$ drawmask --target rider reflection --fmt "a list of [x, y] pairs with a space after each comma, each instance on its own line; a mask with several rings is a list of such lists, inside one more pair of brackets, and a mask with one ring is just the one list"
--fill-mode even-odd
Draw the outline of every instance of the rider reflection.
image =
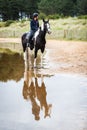
[[[42, 74], [39, 78], [38, 74], [36, 74], [36, 70], [33, 74], [33, 71], [29, 70], [30, 71], [25, 71], [24, 78], [23, 94], [24, 99], [29, 100], [31, 102], [32, 108], [32, 114], [34, 115], [35, 119], [36, 120], [40, 120], [40, 111], [43, 110], [44, 110], [44, 117], [45, 119], [48, 115], [50, 118], [51, 110], [52, 105], [47, 103], [46, 97], [47, 95], [46, 89], [43, 76]], [[38, 81], [40, 77], [41, 79], [41, 85], [39, 85]]]
[[44, 109], [45, 112], [44, 115], [45, 113], [44, 118], [48, 116], [50, 117], [50, 113], [49, 112], [51, 111], [49, 111], [51, 107], [51, 104], [48, 105], [46, 99], [47, 94], [45, 85], [43, 79], [43, 75], [42, 77], [41, 86], [38, 85], [38, 80], [39, 79], [35, 78], [35, 84], [37, 96], [38, 101], [39, 99], [41, 109]]

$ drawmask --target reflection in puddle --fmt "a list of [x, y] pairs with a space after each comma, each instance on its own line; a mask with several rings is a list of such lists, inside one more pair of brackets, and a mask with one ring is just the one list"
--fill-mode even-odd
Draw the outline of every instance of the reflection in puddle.
[[[48, 104], [47, 101], [47, 93], [45, 84], [44, 80], [44, 76], [41, 71], [43, 69], [39, 69], [41, 65], [40, 62], [41, 64], [41, 57], [39, 54], [38, 56], [36, 64], [37, 67], [36, 68], [32, 68], [34, 65], [34, 61], [33, 57], [35, 56], [31, 55], [30, 54], [29, 62], [28, 62], [26, 57], [25, 59], [25, 63], [24, 61], [25, 65], [24, 80], [23, 93], [24, 100], [25, 98], [26, 100], [31, 102], [32, 109], [32, 113], [34, 116], [35, 120], [40, 120], [41, 117], [40, 112], [43, 111], [44, 113], [44, 118], [48, 117], [46, 116], [51, 117], [51, 112], [52, 104]], [[40, 70], [40, 75], [38, 71]]]
[[[0, 57], [0, 130], [53, 130], [87, 130], [87, 77], [75, 76], [77, 75], [62, 74], [58, 73], [50, 77], [50, 73], [47, 73], [46, 69], [30, 69], [29, 72], [26, 68], [24, 72], [24, 63], [23, 58], [21, 55], [17, 54], [13, 56], [14, 55], [1, 54]], [[38, 61], [37, 65], [40, 63]]]
[[0, 53], [0, 81], [4, 81], [5, 82], [8, 80], [13, 80], [18, 81], [23, 77], [24, 69], [24, 63], [22, 55], [18, 54], [19, 53], [8, 54], [4, 53]]
[[20, 43], [14, 43], [16, 42], [12, 43], [14, 42], [10, 43], [8, 43], [4, 42], [6, 43], [2, 42], [2, 44], [0, 41], [0, 48], [9, 49], [13, 51], [20, 52], [22, 51], [22, 47]]
[[[24, 79], [23, 94], [24, 99], [29, 100], [31, 102], [32, 108], [32, 113], [35, 117], [35, 120], [40, 120], [40, 111], [43, 110], [44, 110], [44, 117], [45, 119], [48, 115], [50, 118], [51, 114], [51, 110], [52, 104], [48, 104], [47, 101], [46, 96], [47, 98], [46, 85], [45, 87], [44, 77], [41, 73], [41, 75], [39, 75], [41, 77], [38, 77], [38, 76], [36, 69], [34, 69], [34, 74], [32, 70], [26, 71], [25, 70]], [[41, 81], [40, 86], [38, 80], [41, 80], [40, 83]]]

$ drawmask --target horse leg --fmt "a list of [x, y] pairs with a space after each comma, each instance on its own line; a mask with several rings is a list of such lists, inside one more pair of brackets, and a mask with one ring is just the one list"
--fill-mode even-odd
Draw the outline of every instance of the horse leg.
[[36, 67], [36, 62], [37, 54], [38, 50], [36, 48], [35, 50], [34, 61], [34, 67]]
[[26, 35], [25, 33], [21, 38], [22, 45], [24, 54], [24, 60], [26, 60], [26, 44], [27, 46], [26, 41], [26, 37], [25, 39]]
[[29, 63], [32, 68], [32, 51], [29, 47]]
[[36, 68], [34, 68], [34, 77], [37, 78], [37, 75]]
[[41, 53], [41, 67], [42, 69], [43, 61], [43, 53]]
[[26, 56], [27, 44], [28, 43], [23, 43], [23, 49], [24, 55], [24, 59], [25, 61], [27, 57]]
[[44, 49], [44, 46], [41, 50], [41, 69], [43, 65], [42, 62], [43, 64], [43, 55], [45, 47]]
[[32, 60], [31, 56], [32, 58], [32, 53], [31, 49], [27, 46], [25, 51], [24, 54], [24, 61], [26, 62], [28, 70], [29, 68], [30, 67], [32, 66]]
[[24, 58], [25, 61], [26, 59], [26, 43], [24, 43], [23, 46]]
[[41, 75], [41, 86], [44, 82], [44, 80], [42, 72]]

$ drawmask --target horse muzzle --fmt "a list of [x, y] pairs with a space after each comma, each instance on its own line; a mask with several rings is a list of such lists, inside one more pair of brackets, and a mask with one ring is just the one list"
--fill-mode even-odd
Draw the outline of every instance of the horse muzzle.
[[51, 34], [51, 30], [49, 28], [48, 33], [49, 34]]

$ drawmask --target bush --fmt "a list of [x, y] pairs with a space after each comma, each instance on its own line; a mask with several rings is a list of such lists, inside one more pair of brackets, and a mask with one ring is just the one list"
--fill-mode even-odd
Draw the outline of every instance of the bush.
[[87, 15], [80, 15], [82, 16], [78, 16], [78, 19], [87, 19]]
[[53, 15], [48, 15], [48, 18], [51, 19], [59, 19], [60, 18], [59, 14], [55, 14]]
[[23, 23], [27, 20], [25, 19], [23, 19], [22, 18], [21, 23]]
[[64, 18], [64, 16], [62, 12], [60, 16], [62, 18]]
[[6, 20], [5, 27], [11, 26], [9, 25], [15, 22], [12, 20], [8, 20], [7, 22]]
[[42, 18], [46, 19], [46, 15], [44, 13], [40, 13], [39, 18], [40, 19], [44, 19]]
[[0, 27], [5, 27], [6, 22], [0, 22]]

